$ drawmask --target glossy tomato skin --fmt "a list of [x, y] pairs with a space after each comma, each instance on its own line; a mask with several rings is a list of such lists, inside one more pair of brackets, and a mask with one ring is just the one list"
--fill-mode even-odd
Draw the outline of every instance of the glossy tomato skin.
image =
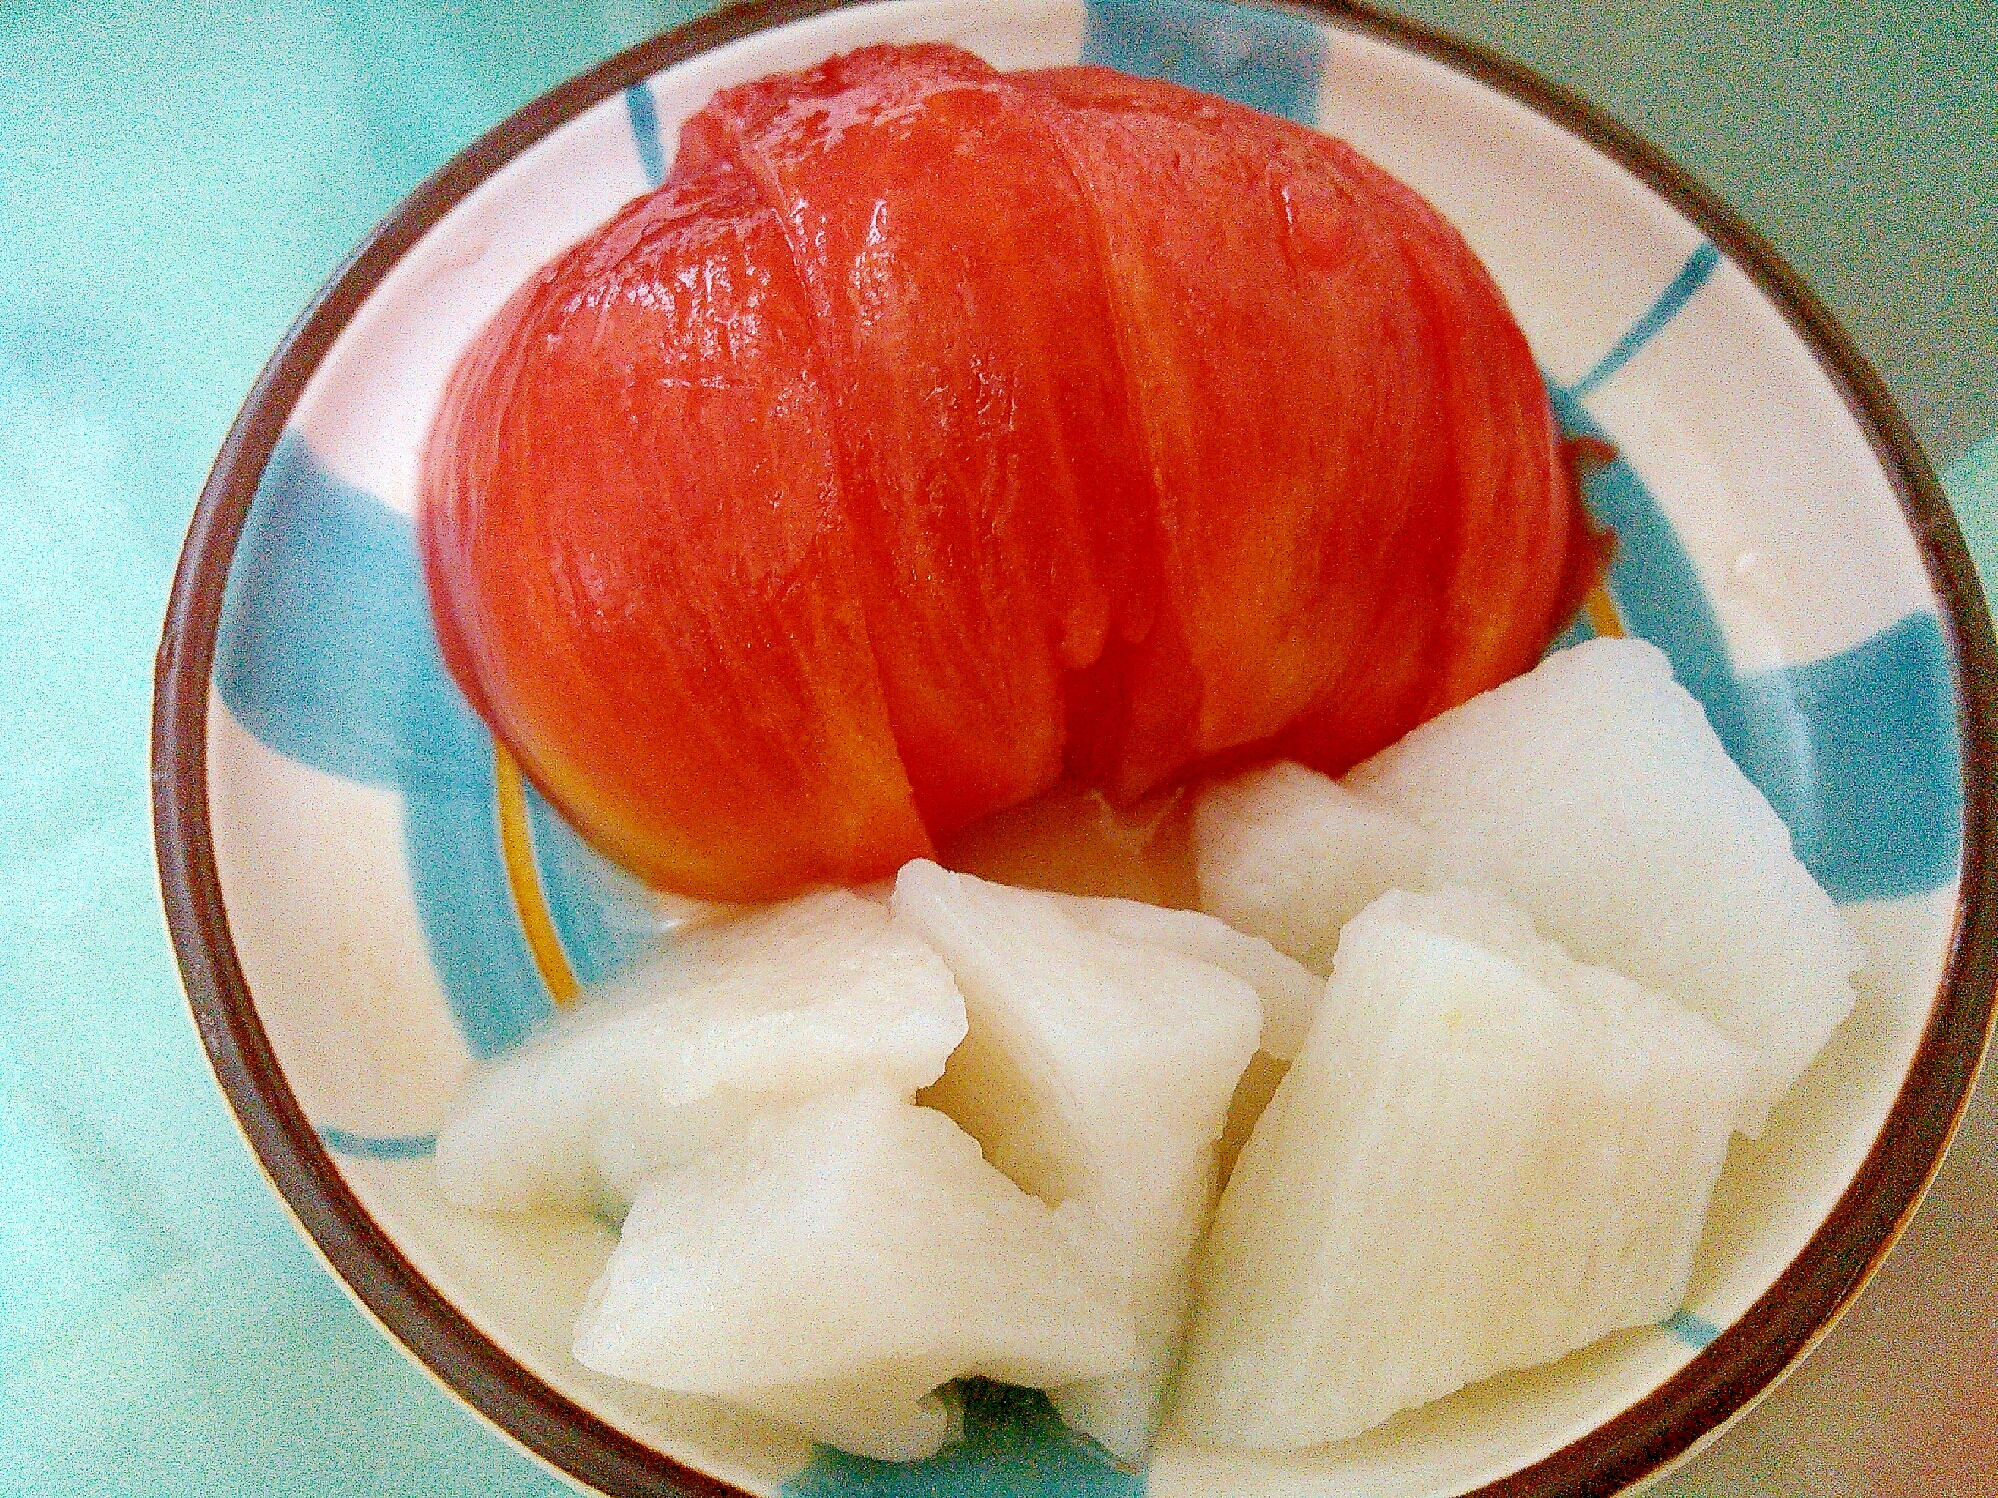
[[684, 133], [683, 161], [726, 160], [755, 181], [784, 224], [827, 363], [840, 469], [864, 571], [862, 599], [894, 728], [926, 823], [938, 837], [1047, 788], [1061, 771], [1064, 675], [1099, 658], [1111, 633], [1139, 627], [1118, 613], [1144, 601], [1118, 570], [1129, 565], [1151, 495], [1131, 439], [1103, 271], [1088, 236], [1083, 198], [1035, 101], [966, 52], [946, 46], [871, 49], [717, 95]]
[[718, 899], [768, 899], [809, 882], [858, 880], [930, 848], [889, 723], [860, 609], [849, 529], [832, 456], [826, 375], [775, 216], [737, 174], [689, 173], [629, 207], [605, 229], [536, 275], [504, 308], [454, 375], [425, 457], [420, 540], [448, 666], [527, 771], [588, 838], [650, 882]]
[[954, 47], [877, 47], [722, 92], [687, 124], [669, 182], [538, 275], [483, 333], [454, 378], [426, 457], [421, 535], [445, 658], [475, 704], [587, 836], [654, 884], [740, 900], [881, 875], [972, 821], [1041, 793], [1065, 775], [1126, 800], [1214, 765], [1281, 751], [1336, 773], [1431, 715], [1531, 665], [1599, 564], [1529, 351], [1484, 268], [1433, 208], [1342, 143], [1189, 90], [1081, 67], [1005, 77]]
[[[1270, 739], [1316, 698], [1357, 648], [1397, 577], [1428, 558], [1410, 533], [1448, 501], [1437, 440], [1442, 418], [1433, 318], [1398, 242], [1399, 225], [1354, 185], [1343, 147], [1283, 122], [1176, 87], [1088, 68], [1027, 75], [1021, 85], [1042, 95], [1094, 211], [1146, 462], [1157, 478], [1158, 626], [1127, 672], [1123, 734], [1081, 756], [1115, 795], [1135, 796], [1226, 752]], [[1210, 214], [1188, 213], [1187, 204], [1226, 205]]]

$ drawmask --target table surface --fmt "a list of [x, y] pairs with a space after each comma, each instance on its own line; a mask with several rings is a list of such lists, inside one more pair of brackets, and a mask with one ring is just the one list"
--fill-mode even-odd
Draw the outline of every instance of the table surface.
[[[445, 5], [219, 1], [199, 6], [8, 4], [0, 15], [0, 604], [0, 1360], [0, 1495], [491, 1497], [569, 1492], [443, 1395], [359, 1314], [298, 1238], [234, 1130], [191, 1027], [156, 901], [145, 766], [152, 657], [173, 565], [206, 467], [257, 370], [304, 302], [378, 217], [450, 155], [522, 102], [608, 53], [690, 16], [693, 6], [637, 0], [467, 0]], [[1662, 0], [1648, 7], [1423, 0], [1400, 8], [1517, 58], [1619, 115], [1743, 211], [1828, 303], [1886, 379], [1946, 481], [1989, 588], [1998, 566], [1998, 7], [1917, 0]], [[1986, 1082], [1923, 1210], [1868, 1291], [1799, 1372], [1658, 1491], [1694, 1495], [1998, 1494], [1998, 1087]]]

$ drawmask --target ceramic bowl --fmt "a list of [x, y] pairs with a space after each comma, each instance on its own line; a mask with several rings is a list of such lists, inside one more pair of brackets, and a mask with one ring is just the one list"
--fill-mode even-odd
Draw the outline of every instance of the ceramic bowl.
[[[1631, 134], [1520, 70], [1432, 33], [1343, 7], [1266, 9], [1209, 0], [901, 0], [836, 9], [808, 1], [727, 11], [625, 53], [534, 103], [450, 164], [373, 233], [286, 339], [253, 391], [201, 499], [177, 580], [159, 663], [153, 785], [165, 902], [199, 1028], [252, 1147], [310, 1238], [368, 1311], [445, 1385], [519, 1443], [581, 1482], [615, 1495], [735, 1487], [754, 1494], [993, 1490], [1247, 1494], [1603, 1493], [1655, 1474], [1738, 1414], [1827, 1328], [1911, 1214], [1969, 1091], [1992, 1011], [1994, 671], [1989, 622], [1948, 510], [1902, 419], [1819, 304], [1739, 220]], [[417, 449], [447, 372], [469, 338], [527, 273], [662, 177], [681, 121], [718, 87], [877, 40], [950, 39], [1006, 69], [1090, 61], [1175, 79], [1344, 136], [1437, 202], [1488, 262], [1532, 341], [1564, 425], [1613, 442], [1619, 458], [1589, 481], [1587, 502], [1621, 539], [1608, 590], [1619, 624], [1662, 645], [1866, 943], [1859, 1007], [1757, 1142], [1735, 1141], [1682, 1311], [1536, 1372], [1490, 1380], [1344, 1444], [1281, 1459], [1225, 1455], [1165, 1440], [1145, 1474], [1118, 1473], [1061, 1434], [1034, 1399], [974, 1406], [967, 1440], [913, 1473], [857, 1463], [716, 1404], [658, 1396], [587, 1372], [568, 1355], [569, 1322], [613, 1235], [593, 1218], [526, 1223], [453, 1211], [437, 1194], [429, 1154], [434, 1129], [469, 1067], [514, 1045], [562, 999], [671, 939], [660, 904], [600, 860], [508, 768], [440, 670], [411, 540]]]

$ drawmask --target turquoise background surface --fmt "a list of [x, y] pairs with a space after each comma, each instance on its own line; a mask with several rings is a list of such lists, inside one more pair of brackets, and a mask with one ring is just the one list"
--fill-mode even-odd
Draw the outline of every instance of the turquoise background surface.
[[[0, 9], [0, 643], [0, 1415], [0, 1495], [542, 1495], [569, 1491], [455, 1406], [361, 1317], [296, 1236], [233, 1129], [188, 1020], [157, 906], [145, 798], [151, 660], [172, 567], [206, 467], [259, 366], [313, 292], [371, 225], [427, 173], [516, 106], [605, 54], [693, 14], [693, 6], [608, 4], [45, 6]], [[1949, 485], [1987, 583], [1998, 575], [1998, 10], [1991, 6], [1742, 1], [1647, 10], [1430, 0], [1408, 12], [1495, 46], [1612, 110], [1743, 210], [1831, 306], [1889, 382]], [[1799, 1378], [1670, 1486], [1675, 1493], [1991, 1491], [1990, 1445], [1943, 1449], [1923, 1421], [1993, 1425], [1994, 1109], [1983, 1095], [1932, 1201], [1878, 1283]]]

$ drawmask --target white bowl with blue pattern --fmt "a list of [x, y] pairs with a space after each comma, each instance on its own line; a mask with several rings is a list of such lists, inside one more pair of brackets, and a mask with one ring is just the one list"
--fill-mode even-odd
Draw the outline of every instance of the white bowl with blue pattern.
[[[219, 458], [189, 539], [161, 652], [154, 790], [163, 887], [197, 1022], [252, 1145], [309, 1237], [370, 1312], [446, 1385], [522, 1444], [578, 1481], [616, 1495], [732, 1486], [757, 1494], [1413, 1494], [1609, 1491], [1662, 1470], [1741, 1410], [1830, 1324], [1910, 1214], [1967, 1097], [1991, 1014], [1994, 670], [1989, 622], [1948, 511], [1902, 422], [1842, 335], [1753, 234], [1641, 142], [1538, 81], [1450, 41], [1374, 16], [1187, 0], [903, 0], [831, 9], [807, 3], [729, 11], [625, 54], [533, 105], [451, 164], [378, 230], [279, 349]], [[1122, 1473], [1064, 1434], [1040, 1397], [986, 1388], [971, 1402], [968, 1440], [911, 1469], [851, 1460], [713, 1402], [665, 1397], [589, 1373], [568, 1355], [570, 1320], [614, 1238], [597, 1220], [522, 1222], [458, 1212], [438, 1196], [428, 1155], [437, 1124], [472, 1065], [514, 1046], [558, 1004], [670, 939], [671, 908], [591, 853], [516, 773], [445, 676], [431, 632], [411, 531], [419, 444], [458, 353], [524, 276], [663, 177], [678, 125], [719, 87], [873, 41], [953, 40], [1005, 69], [1089, 61], [1178, 80], [1343, 136], [1435, 201], [1486, 260], [1530, 338], [1566, 428], [1613, 442], [1619, 458], [1587, 482], [1588, 504], [1619, 536], [1611, 623], [1658, 642], [1867, 944], [1858, 1008], [1756, 1142], [1735, 1140], [1683, 1310], [1538, 1371], [1491, 1380], [1342, 1445], [1269, 1459], [1163, 1442], [1146, 1473]]]

